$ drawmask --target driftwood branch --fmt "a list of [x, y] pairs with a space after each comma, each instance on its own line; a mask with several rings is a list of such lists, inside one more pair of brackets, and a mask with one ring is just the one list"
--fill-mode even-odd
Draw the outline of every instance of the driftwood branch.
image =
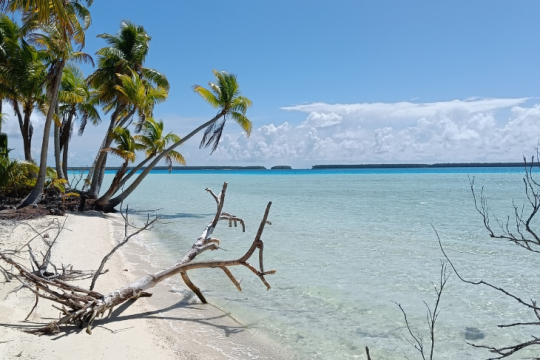
[[133, 226], [133, 225], [129, 220], [129, 205], [126, 210], [123, 214], [121, 209], [120, 212], [124, 220], [124, 239], [120, 242], [102, 259], [101, 263], [94, 275], [90, 286], [90, 290], [94, 289], [98, 277], [102, 274], [103, 268], [112, 255], [121, 247], [127, 243], [132, 237], [146, 230], [150, 230], [154, 224], [158, 220], [158, 216], [156, 216], [151, 220], [148, 214], [147, 219], [143, 227], [136, 229], [136, 231], [128, 235], [128, 229], [130, 225]]
[[[159, 272], [147, 275], [130, 284], [105, 295], [91, 289], [80, 288], [64, 281], [61, 277], [43, 277], [29, 270], [13, 258], [12, 254], [0, 253], [0, 259], [14, 266], [19, 273], [18, 280], [37, 296], [54, 302], [62, 313], [62, 317], [57, 321], [51, 322], [46, 326], [28, 331], [40, 335], [58, 332], [61, 326], [75, 325], [81, 328], [86, 327], [86, 332], [90, 334], [95, 319], [111, 313], [113, 308], [128, 300], [148, 295], [145, 291], [155, 286], [169, 277], [180, 274], [188, 287], [195, 292], [202, 302], [207, 302], [203, 294], [191, 281], [188, 276], [188, 271], [204, 268], [219, 268], [225, 273], [237, 288], [241, 290], [240, 284], [231, 273], [230, 268], [234, 266], [245, 266], [257, 276], [269, 290], [271, 288], [264, 276], [276, 273], [275, 270], [264, 271], [262, 252], [263, 248], [263, 241], [261, 237], [268, 220], [271, 202], [267, 206], [255, 238], [246, 253], [238, 259], [226, 260], [192, 261], [203, 251], [219, 249], [219, 240], [211, 236], [220, 220], [244, 222], [235, 216], [223, 212], [227, 183], [224, 183], [222, 190], [218, 196], [209, 190], [217, 205], [217, 211], [211, 222], [205, 228], [186, 255], [173, 265]], [[247, 262], [258, 249], [259, 251], [259, 269]], [[115, 250], [112, 250], [102, 261], [102, 266]], [[153, 221], [147, 220], [147, 225], [153, 225]], [[126, 230], [129, 223], [125, 217]], [[94, 276], [95, 281], [99, 276]]]

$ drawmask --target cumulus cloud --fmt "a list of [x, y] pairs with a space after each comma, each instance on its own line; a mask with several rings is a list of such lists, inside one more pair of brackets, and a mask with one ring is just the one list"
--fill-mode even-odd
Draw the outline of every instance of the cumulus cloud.
[[540, 104], [524, 107], [525, 98], [513, 99], [473, 99], [428, 103], [397, 102], [393, 103], [333, 104], [318, 103], [284, 107], [283, 110], [308, 113], [305, 120], [296, 126], [289, 123], [264, 125], [253, 131], [251, 138], [247, 139], [241, 134], [227, 134], [213, 156], [214, 160], [231, 162], [256, 163], [268, 165], [279, 164], [288, 164], [307, 167], [317, 163], [380, 163], [429, 162], [520, 161], [521, 157], [532, 153], [540, 135]]
[[[392, 163], [418, 162], [422, 163], [445, 162], [506, 161], [519, 162], [523, 155], [532, 155], [540, 135], [540, 104], [526, 105], [527, 98], [513, 99], [473, 99], [426, 103], [403, 102], [391, 103], [330, 104], [316, 103], [285, 107], [283, 111], [294, 111], [306, 114], [304, 120], [297, 123], [286, 122], [265, 124], [254, 128], [251, 137], [247, 138], [232, 124], [228, 125], [218, 148], [211, 157], [208, 150], [200, 150], [196, 138], [179, 149], [187, 159], [188, 165], [221, 165], [225, 164], [248, 165], [290, 165], [296, 167], [309, 167], [315, 164]], [[70, 148], [71, 165], [90, 165], [103, 136], [104, 127], [90, 127], [82, 138], [75, 137]], [[11, 118], [4, 127], [13, 138], [12, 147], [23, 149], [17, 137], [19, 132], [16, 120]], [[35, 120], [34, 146], [39, 146], [42, 135], [42, 117], [37, 114]], [[187, 129], [167, 128], [181, 135], [201, 122], [195, 120], [186, 125]], [[117, 161], [111, 157], [111, 165], [116, 165]]]

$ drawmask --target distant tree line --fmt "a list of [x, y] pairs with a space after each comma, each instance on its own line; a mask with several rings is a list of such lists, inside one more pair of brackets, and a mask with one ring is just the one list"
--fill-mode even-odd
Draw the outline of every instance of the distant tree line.
[[[311, 169], [342, 169], [365, 168], [443, 168], [466, 167], [523, 167], [523, 163], [515, 162], [510, 162], [506, 163], [502, 162], [488, 163], [479, 163], [446, 163], [424, 164], [364, 164], [330, 165], [313, 165]], [[540, 163], [536, 162], [531, 165], [538, 166]]]

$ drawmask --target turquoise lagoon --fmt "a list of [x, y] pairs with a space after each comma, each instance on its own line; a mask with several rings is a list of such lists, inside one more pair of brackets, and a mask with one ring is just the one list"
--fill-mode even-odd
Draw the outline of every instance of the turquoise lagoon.
[[[158, 266], [170, 264], [186, 252], [214, 215], [215, 202], [205, 191], [207, 187], [219, 192], [224, 181], [229, 182], [225, 210], [246, 220], [246, 233], [221, 223], [214, 235], [222, 240], [223, 251], [206, 252], [201, 258], [234, 258], [242, 255], [252, 241], [268, 201], [273, 201], [269, 219], [272, 223], [264, 232], [266, 269], [277, 269], [276, 275], [267, 276], [272, 288], [268, 292], [259, 280], [245, 269], [231, 269], [242, 280], [243, 291], [239, 293], [222, 272], [214, 270], [193, 271], [191, 276], [212, 303], [230, 313], [246, 326], [277, 341], [299, 359], [365, 359], [364, 347], [369, 346], [373, 359], [419, 358], [407, 341], [403, 318], [394, 301], [403, 305], [413, 326], [428, 339], [425, 302], [432, 305], [435, 299], [433, 284], [438, 282], [442, 256], [433, 227], [437, 230], [449, 255], [464, 277], [474, 280], [482, 279], [504, 287], [523, 298], [540, 298], [538, 257], [504, 241], [490, 239], [474, 206], [468, 177], [475, 177], [478, 186], [484, 185], [491, 209], [501, 219], [513, 212], [512, 203], [525, 204], [522, 168], [446, 168], [438, 169], [265, 170], [239, 171], [157, 171], [151, 173], [127, 202], [132, 210], [158, 209], [163, 222], [139, 241], [151, 251], [145, 257]], [[494, 290], [462, 283], [452, 275], [443, 296], [436, 332], [436, 354], [438, 359], [488, 358], [489, 352], [466, 345], [465, 328], [476, 327], [485, 337], [475, 343], [500, 346], [530, 339], [534, 329], [498, 329], [497, 324], [534, 320], [534, 315]], [[177, 278], [169, 283], [181, 296], [186, 294]]]

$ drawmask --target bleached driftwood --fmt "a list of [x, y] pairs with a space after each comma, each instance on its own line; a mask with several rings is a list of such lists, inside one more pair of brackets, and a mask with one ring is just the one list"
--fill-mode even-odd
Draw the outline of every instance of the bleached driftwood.
[[[274, 274], [276, 270], [264, 271], [263, 258], [263, 241], [261, 237], [268, 218], [271, 202], [267, 206], [255, 238], [250, 247], [242, 257], [232, 260], [214, 260], [197, 262], [193, 261], [198, 255], [205, 251], [219, 249], [220, 240], [211, 236], [220, 220], [228, 220], [229, 226], [236, 225], [239, 221], [245, 231], [243, 220], [223, 211], [227, 184], [225, 182], [221, 192], [218, 196], [210, 190], [206, 189], [216, 201], [217, 211], [212, 221], [206, 227], [200, 236], [186, 255], [173, 265], [154, 274], [149, 274], [130, 284], [105, 295], [93, 290], [85, 289], [68, 283], [58, 278], [45, 278], [39, 276], [14, 260], [7, 254], [0, 253], [0, 259], [14, 266], [20, 273], [19, 277], [23, 284], [39, 297], [49, 300], [61, 305], [61, 307], [53, 306], [61, 311], [63, 315], [58, 321], [51, 322], [47, 326], [28, 331], [39, 335], [58, 332], [61, 325], [77, 325], [81, 328], [85, 325], [87, 333], [91, 335], [91, 330], [94, 320], [108, 312], [108, 317], [112, 312], [113, 308], [129, 300], [148, 295], [145, 291], [155, 286], [169, 277], [180, 274], [188, 287], [195, 292], [202, 302], [206, 304], [206, 300], [198, 288], [192, 283], [187, 274], [190, 270], [205, 268], [221, 268], [236, 287], [241, 290], [240, 284], [234, 277], [229, 268], [235, 266], [244, 266], [251, 270], [270, 290], [270, 285], [266, 282], [265, 275]], [[258, 248], [259, 252], [259, 269], [247, 262]]]

